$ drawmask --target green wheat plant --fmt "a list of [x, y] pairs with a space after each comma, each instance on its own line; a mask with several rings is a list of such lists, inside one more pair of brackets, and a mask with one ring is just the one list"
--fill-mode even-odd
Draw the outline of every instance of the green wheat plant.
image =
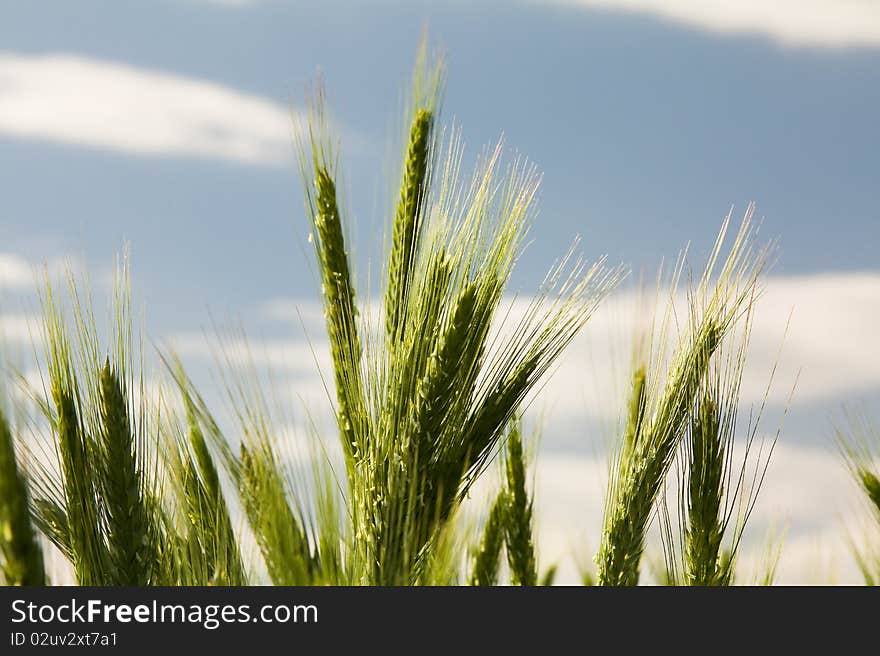
[[[26, 456], [32, 484], [31, 505], [35, 524], [71, 564], [76, 581], [83, 585], [120, 585], [245, 583], [228, 517], [223, 524], [225, 508], [215, 465], [191, 412], [188, 422], [177, 422], [176, 429], [187, 432], [188, 441], [172, 440], [163, 415], [164, 401], [152, 398], [145, 384], [141, 345], [134, 340], [126, 262], [120, 269], [113, 304], [109, 346], [102, 346], [90, 298], [70, 273], [65, 297], [47, 279], [42, 292], [46, 376], [42, 383], [44, 392], [32, 391], [42, 417]], [[224, 545], [223, 557], [218, 557], [218, 542]]]
[[[376, 279], [358, 273], [353, 215], [345, 207], [341, 148], [322, 85], [311, 94], [309, 113], [296, 130], [296, 144], [330, 363], [322, 374], [333, 419], [329, 431], [313, 418], [321, 410], [307, 406], [297, 427], [307, 426], [306, 447], [288, 432], [293, 411], [285, 388], [258, 372], [254, 360], [217, 349], [221, 401], [206, 393], [171, 347], [158, 347], [156, 372], [148, 369], [143, 340], [134, 321], [126, 256], [122, 259], [106, 327], [97, 320], [87, 282], [71, 274], [61, 286], [46, 278], [39, 287], [41, 327], [33, 342], [40, 383], [18, 374], [22, 394], [6, 394], [7, 371], [4, 367], [0, 416], [0, 576], [8, 586], [58, 582], [51, 561], [60, 559], [79, 585], [383, 585], [552, 586], [557, 566], [540, 567], [535, 485], [529, 480], [537, 455], [524, 437], [522, 415], [565, 351], [623, 277], [623, 270], [579, 259], [576, 243], [553, 264], [535, 294], [517, 300], [509, 285], [536, 216], [540, 175], [524, 158], [508, 155], [502, 142], [485, 149], [472, 162], [466, 157], [461, 129], [443, 125], [442, 106], [446, 77], [443, 59], [422, 43], [406, 104], [399, 161], [383, 222], [384, 250]], [[583, 574], [584, 585], [639, 585], [656, 527], [664, 552], [657, 579], [674, 585], [727, 586], [744, 582], [737, 568], [743, 540], [777, 440], [758, 431], [767, 396], [746, 414], [741, 398], [751, 328], [768, 251], [757, 244], [751, 206], [737, 231], [728, 215], [699, 275], [686, 280], [684, 255], [657, 287], [658, 313], [648, 315], [634, 352], [625, 404], [611, 457], [595, 574]], [[873, 514], [875, 538], [880, 535], [880, 474], [875, 430], [855, 423], [838, 432], [844, 458]], [[478, 534], [468, 519], [477, 485], [494, 466], [499, 475]], [[855, 550], [866, 583], [880, 583], [880, 540]], [[777, 555], [762, 582], [771, 583]]]
[[[752, 212], [750, 208], [725, 258], [721, 259], [731, 216], [724, 223], [699, 281], [688, 293], [689, 318], [688, 324], [675, 348], [667, 374], [662, 369], [662, 356], [647, 356], [637, 361], [628, 406], [628, 414], [621, 447], [613, 464], [606, 501], [603, 532], [597, 557], [597, 582], [601, 585], [634, 585], [638, 584], [647, 531], [666, 477], [681, 444], [714, 355], [754, 300], [766, 253], [752, 244]], [[665, 344], [670, 321], [669, 317], [661, 322], [659, 344]], [[678, 266], [670, 288], [675, 289], [682, 269]]]
[[[344, 584], [349, 582], [348, 548], [340, 496], [329, 463], [322, 459], [317, 447], [313, 454], [311, 471], [305, 476], [284, 464], [294, 459], [288, 451], [292, 444], [275, 430], [277, 413], [267, 400], [253, 364], [224, 378], [229, 402], [234, 412], [239, 441], [237, 449], [231, 446], [234, 441], [224, 432], [178, 361], [172, 365], [177, 386], [187, 403], [191, 420], [201, 426], [206, 440], [218, 455], [217, 460], [230, 477], [249, 527], [257, 543], [269, 580], [276, 585]], [[230, 524], [224, 519], [223, 525], [228, 527], [229, 537], [225, 542], [231, 546], [235, 537]], [[226, 373], [232, 372], [233, 368], [228, 362], [223, 366]]]
[[386, 269], [384, 330], [373, 331], [367, 315], [358, 309], [344, 221], [336, 191], [337, 157], [327, 120], [322, 91], [316, 92], [304, 143], [300, 147], [307, 202], [321, 282], [336, 393], [336, 413], [345, 456], [349, 510], [364, 583], [405, 584], [415, 582], [460, 502], [498, 448], [510, 419], [613, 285], [618, 273], [566, 257], [551, 271], [540, 294], [508, 336], [497, 336], [492, 330], [513, 265], [521, 249], [533, 213], [538, 181], [534, 168], [519, 160], [503, 165], [501, 145], [484, 153], [470, 182], [463, 182], [461, 137], [453, 130], [442, 146], [437, 132], [439, 104], [444, 75], [442, 61], [429, 57], [424, 45], [417, 64], [410, 109], [409, 138], [402, 165], [401, 189], [391, 223], [388, 262]]

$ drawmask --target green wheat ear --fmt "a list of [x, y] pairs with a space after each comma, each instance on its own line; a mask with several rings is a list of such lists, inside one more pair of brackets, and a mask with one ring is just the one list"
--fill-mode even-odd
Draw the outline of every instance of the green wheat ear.
[[507, 504], [506, 494], [503, 490], [497, 496], [491, 507], [484, 529], [480, 543], [474, 553], [471, 568], [471, 573], [469, 581], [471, 586], [492, 586], [497, 585], [501, 551], [505, 541], [504, 527]]
[[414, 268], [421, 230], [423, 201], [427, 188], [434, 113], [432, 109], [419, 108], [413, 118], [399, 202], [393, 224], [392, 244], [389, 259], [389, 269], [386, 290], [386, 330], [389, 342], [393, 344], [401, 336], [402, 324], [401, 320], [402, 308], [406, 303]]
[[642, 429], [646, 408], [647, 391], [646, 384], [647, 376], [645, 366], [639, 366], [634, 373], [628, 408], [627, 422], [624, 434], [624, 443], [621, 461], [625, 463], [631, 456], [634, 451]]
[[27, 480], [17, 466], [13, 435], [5, 416], [0, 409], [0, 574], [5, 585], [14, 586], [30, 585], [34, 586], [46, 584], [45, 576], [43, 554], [32, 525], [30, 516]]
[[319, 87], [312, 102], [306, 142], [299, 143], [307, 211], [312, 224], [312, 235], [320, 271], [326, 325], [332, 357], [337, 399], [337, 419], [346, 455], [350, 458], [358, 458], [363, 448], [366, 400], [361, 372], [362, 347], [357, 324], [358, 310], [334, 175], [333, 149], [328, 135], [323, 100], [323, 92]]
[[103, 428], [97, 450], [101, 457], [97, 464], [99, 472], [98, 478], [107, 524], [108, 551], [112, 565], [112, 585], [143, 586], [153, 581], [153, 571], [159, 560], [155, 541], [157, 537], [151, 530], [151, 518], [146, 498], [147, 488], [142, 469], [138, 462], [138, 447], [131, 427], [125, 390], [108, 358], [100, 374], [100, 411]]
[[313, 553], [301, 522], [295, 515], [288, 503], [284, 480], [274, 456], [268, 445], [256, 445], [251, 451], [242, 443], [241, 450], [241, 474], [239, 486], [244, 508], [254, 532], [273, 584], [278, 585], [310, 585], [320, 580], [320, 565]]
[[610, 480], [605, 512], [603, 534], [597, 559], [597, 577], [599, 585], [632, 586], [638, 583], [647, 530], [660, 490], [681, 443], [689, 419], [714, 354], [740, 317], [752, 307], [759, 276], [763, 269], [767, 251], [754, 252], [751, 242], [753, 232], [751, 222], [753, 210], [751, 205], [718, 276], [713, 273], [721, 254], [730, 216], [725, 221], [698, 286], [688, 297], [691, 305], [691, 330], [674, 355], [670, 372], [660, 389], [649, 388], [644, 403], [637, 372], [630, 402], [629, 427], [643, 414], [632, 410], [644, 405], [653, 409], [636, 422], [640, 427], [636, 434], [628, 427], [617, 468]]
[[742, 327], [738, 335], [730, 334], [716, 354], [693, 407], [678, 459], [679, 514], [677, 532], [673, 527], [662, 501], [660, 515], [667, 565], [667, 578], [692, 586], [728, 586], [734, 583], [737, 559], [743, 535], [765, 478], [780, 430], [770, 441], [758, 436], [767, 393], [774, 380], [771, 373], [764, 399], [757, 408], [750, 409], [746, 428], [737, 425], [741, 406], [740, 393], [752, 326], [753, 306], [749, 305], [738, 321]]
[[537, 586], [537, 569], [532, 535], [533, 511], [533, 503], [526, 488], [525, 465], [521, 433], [521, 425], [519, 421], [514, 421], [508, 433], [506, 451], [506, 485], [507, 511], [505, 515], [506, 548], [512, 583], [521, 586]]
[[682, 428], [689, 414], [690, 406], [708, 367], [710, 357], [717, 346], [717, 329], [710, 322], [704, 331], [698, 332], [694, 340], [680, 357], [678, 366], [670, 377], [664, 390], [653, 422], [645, 428], [629, 460], [623, 463], [623, 468], [609, 497], [610, 507], [598, 557], [598, 581], [600, 585], [637, 585], [639, 576], [639, 565], [644, 549], [645, 536], [656, 498], [679, 443]]
[[100, 510], [97, 504], [97, 488], [94, 469], [90, 455], [93, 451], [79, 418], [79, 412], [73, 394], [63, 380], [57, 379], [53, 382], [52, 393], [56, 408], [58, 442], [64, 480], [67, 525], [77, 580], [82, 585], [100, 585], [110, 568], [109, 558], [100, 519]]
[[392, 224], [385, 297], [385, 324], [389, 347], [393, 349], [396, 343], [405, 337], [406, 311], [417, 265], [425, 218], [425, 207], [431, 181], [432, 159], [435, 143], [435, 127], [444, 83], [445, 69], [442, 57], [432, 59], [429, 55], [427, 34], [420, 43], [413, 77], [408, 140], [404, 156], [402, 177], [398, 201]]
[[685, 543], [686, 573], [689, 585], [705, 586], [725, 583], [727, 579], [726, 567], [722, 562], [721, 544], [723, 533], [722, 503], [725, 468], [725, 451], [721, 429], [721, 418], [718, 406], [707, 394], [700, 401], [691, 431], [692, 439], [688, 486], [688, 524]]
[[225, 498], [221, 486], [217, 468], [204, 436], [203, 430], [191, 398], [185, 395], [187, 410], [189, 444], [193, 458], [185, 460], [184, 487], [187, 497], [191, 527], [191, 544], [202, 550], [209, 577], [207, 583], [223, 585], [244, 585], [247, 579]]

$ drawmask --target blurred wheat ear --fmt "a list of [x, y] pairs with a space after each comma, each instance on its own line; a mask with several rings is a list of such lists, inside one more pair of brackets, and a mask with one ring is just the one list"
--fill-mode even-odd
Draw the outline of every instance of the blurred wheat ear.
[[504, 525], [506, 520], [508, 502], [504, 489], [496, 497], [492, 505], [486, 521], [480, 541], [473, 553], [470, 573], [469, 584], [473, 586], [493, 586], [498, 583], [500, 559], [505, 539]]
[[867, 417], [854, 411], [850, 411], [847, 424], [836, 429], [836, 438], [846, 465], [872, 516], [872, 523], [868, 531], [869, 535], [862, 545], [850, 537], [851, 546], [858, 566], [867, 585], [875, 586], [880, 585], [880, 463], [880, 431]]
[[[58, 290], [47, 279], [42, 294], [43, 329], [46, 338], [47, 396], [37, 401], [52, 444], [30, 452], [28, 459], [33, 490], [32, 509], [36, 525], [72, 563], [77, 581], [84, 585], [143, 585], [173, 582], [166, 578], [168, 520], [166, 516], [156, 473], [159, 451], [148, 424], [152, 421], [140, 358], [140, 346], [134, 343], [130, 303], [127, 261], [123, 261], [118, 272], [110, 346], [102, 351], [89, 296], [84, 296], [72, 274], [68, 275], [66, 311]], [[55, 454], [57, 462], [45, 462], [44, 454]]]
[[30, 513], [28, 484], [24, 474], [18, 467], [12, 430], [1, 408], [0, 410], [0, 575], [4, 584], [11, 586], [44, 585], [46, 581], [42, 550], [31, 522]]

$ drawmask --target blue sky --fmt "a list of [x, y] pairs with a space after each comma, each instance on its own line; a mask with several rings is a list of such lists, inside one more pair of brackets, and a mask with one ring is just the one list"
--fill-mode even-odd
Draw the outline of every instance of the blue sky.
[[[279, 0], [214, 0], [31, 2], [0, 1], [0, 280], [9, 291], [0, 315], [22, 317], [33, 307], [21, 269], [70, 255], [82, 260], [99, 281], [125, 240], [131, 243], [136, 299], [146, 307], [150, 338], [189, 344], [192, 362], [204, 360], [192, 337], [212, 327], [212, 317], [240, 319], [267, 343], [301, 350], [290, 308], [313, 305], [316, 293], [294, 152], [292, 116], [301, 111], [305, 90], [320, 68], [343, 139], [344, 190], [362, 274], [379, 251], [395, 160], [389, 154], [416, 46], [424, 26], [447, 53], [449, 73], [443, 116], [460, 124], [471, 156], [503, 134], [509, 147], [527, 155], [544, 173], [538, 220], [512, 283], [515, 290], [530, 294], [554, 259], [580, 234], [588, 257], [607, 256], [649, 275], [690, 241], [696, 261], [707, 251], [725, 214], [756, 200], [764, 237], [779, 241], [764, 323], [756, 336], [759, 363], [766, 369], [794, 311], [788, 354], [772, 409], [779, 414], [798, 371], [800, 391], [786, 424], [793, 463], [827, 446], [831, 419], [846, 399], [876, 405], [880, 384], [880, 352], [871, 336], [880, 317], [880, 231], [876, 198], [880, 153], [880, 6], [868, 0], [791, 2], [658, 0], [561, 0], [557, 2], [283, 2]], [[562, 456], [588, 457], [593, 450], [578, 442], [591, 387], [578, 384], [579, 396], [564, 393], [584, 370], [585, 345], [564, 363], [553, 404], [571, 409], [550, 426], [549, 449]], [[289, 372], [292, 379], [305, 378], [312, 361], [299, 362]], [[599, 427], [609, 414], [597, 410], [586, 417]], [[593, 368], [592, 379], [614, 369]]]

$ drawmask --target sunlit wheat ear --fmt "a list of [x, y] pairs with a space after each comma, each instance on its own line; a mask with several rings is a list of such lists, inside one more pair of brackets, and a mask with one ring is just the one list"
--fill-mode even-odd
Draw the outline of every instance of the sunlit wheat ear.
[[[198, 421], [206, 441], [219, 456], [216, 460], [227, 471], [236, 490], [271, 581], [280, 585], [342, 584], [348, 582], [349, 562], [344, 562], [342, 518], [338, 506], [339, 491], [332, 474], [319, 454], [317, 438], [313, 441], [315, 452], [308, 474], [300, 475], [303, 463], [295, 462], [287, 468], [283, 462], [296, 460], [295, 445], [276, 427], [290, 424], [268, 400], [264, 386], [248, 351], [245, 363], [233, 358], [221, 346], [216, 354], [221, 367], [219, 372], [235, 417], [234, 427], [240, 436], [240, 444], [234, 449], [177, 359], [170, 358], [168, 363], [178, 387], [187, 399], [190, 415]], [[246, 338], [242, 335], [234, 341], [241, 344]]]
[[15, 586], [29, 585], [33, 586], [45, 584], [46, 580], [42, 550], [31, 522], [28, 485], [24, 472], [18, 467], [12, 430], [1, 408], [0, 410], [0, 576], [4, 585]]
[[625, 429], [623, 446], [620, 456], [621, 467], [631, 458], [641, 433], [646, 409], [646, 382], [647, 376], [645, 366], [641, 365], [637, 367], [633, 377], [627, 409], [627, 421]]
[[414, 115], [406, 158], [400, 199], [394, 219], [385, 304], [386, 320], [386, 331], [390, 346], [400, 337], [402, 309], [405, 305], [420, 237], [422, 216], [423, 199], [426, 191], [434, 116], [434, 110], [420, 107]]
[[739, 344], [729, 338], [716, 359], [713, 370], [705, 382], [700, 402], [694, 411], [682, 458], [687, 474], [687, 485], [681, 489], [680, 512], [685, 580], [690, 585], [732, 585], [735, 579], [737, 559], [742, 538], [768, 469], [780, 428], [772, 439], [759, 438], [760, 421], [773, 378], [771, 371], [765, 395], [758, 408], [749, 410], [747, 422], [739, 421], [740, 405], [740, 388], [747, 356], [752, 317], [751, 307], [742, 322], [744, 326]]
[[[725, 221], [701, 278], [688, 297], [690, 308], [690, 329], [678, 346], [665, 379], [647, 387], [646, 414], [631, 453], [612, 475], [606, 505], [603, 534], [597, 559], [598, 581], [601, 585], [637, 585], [647, 529], [658, 495], [680, 443], [712, 357], [739, 317], [748, 310], [754, 300], [758, 277], [763, 268], [766, 252], [751, 245], [753, 208], [749, 207], [740, 229], [719, 271], [717, 271], [730, 218]], [[661, 367], [651, 367], [651, 371], [662, 371]]]
[[415, 271], [425, 217], [425, 206], [433, 168], [431, 160], [434, 152], [435, 133], [444, 74], [442, 59], [429, 60], [427, 39], [423, 39], [417, 59], [409, 111], [409, 135], [404, 158], [400, 195], [392, 224], [385, 299], [385, 320], [389, 349], [401, 338], [405, 323], [403, 316]]
[[467, 180], [461, 176], [463, 153], [459, 132], [450, 131], [447, 145], [434, 135], [444, 72], [441, 63], [427, 60], [424, 45], [417, 65], [399, 191], [391, 221], [384, 296], [385, 325], [358, 324], [353, 281], [335, 183], [335, 163], [320, 91], [316, 96], [301, 151], [308, 209], [321, 279], [336, 388], [336, 404], [348, 475], [348, 496], [358, 561], [364, 565], [365, 582], [397, 585], [423, 581], [438, 560], [439, 549], [462, 500], [497, 449], [508, 423], [621, 274], [566, 257], [554, 268], [538, 294], [509, 332], [493, 334], [507, 283], [533, 216], [539, 179], [535, 169], [520, 158], [506, 164], [501, 145], [486, 151]]
[[725, 465], [723, 437], [720, 429], [721, 419], [716, 402], [707, 394], [699, 400], [691, 430], [691, 455], [688, 474], [688, 526], [686, 530], [686, 557], [688, 579], [691, 584], [703, 586], [725, 582], [728, 574], [723, 570], [721, 546], [722, 532], [721, 518], [723, 489], [723, 477]]
[[346, 455], [357, 458], [363, 447], [360, 442], [363, 438], [366, 407], [361, 369], [362, 347], [358, 327], [355, 291], [336, 186], [336, 161], [324, 107], [323, 91], [319, 85], [312, 99], [308, 125], [298, 127], [301, 174], [305, 187], [306, 209], [312, 225], [312, 237], [319, 267], [326, 325], [332, 355], [337, 401], [337, 417]]
[[468, 335], [475, 312], [477, 297], [476, 285], [469, 285], [463, 289], [455, 303], [449, 324], [444, 331], [428, 360], [425, 371], [417, 386], [414, 411], [411, 419], [412, 425], [408, 433], [419, 441], [411, 446], [421, 453], [428, 454], [438, 445], [440, 427], [456, 397], [454, 386], [462, 368], [462, 362], [469, 344]]
[[[737, 558], [744, 533], [760, 492], [781, 427], [772, 438], [759, 437], [760, 423], [767, 397], [774, 381], [775, 365], [768, 374], [768, 383], [761, 403], [747, 411], [741, 407], [740, 392], [747, 359], [755, 305], [750, 302], [716, 352], [693, 408], [677, 463], [679, 508], [676, 528], [661, 501], [661, 533], [667, 558], [668, 576], [687, 585], [710, 586], [731, 585], [735, 582]], [[748, 421], [742, 421], [739, 415], [747, 415]]]

